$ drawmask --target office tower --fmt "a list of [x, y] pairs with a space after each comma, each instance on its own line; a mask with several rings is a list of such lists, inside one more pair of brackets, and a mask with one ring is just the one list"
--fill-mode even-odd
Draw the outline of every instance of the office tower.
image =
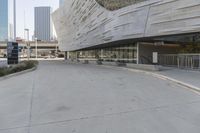
[[8, 0], [0, 0], [0, 41], [4, 41], [8, 40]]
[[52, 25], [51, 14], [52, 10], [51, 7], [35, 7], [34, 11], [35, 13], [35, 38], [39, 39], [37, 40], [46, 41], [50, 41], [52, 37], [53, 31]]
[[14, 17], [13, 19], [14, 23], [13, 21], [14, 27], [14, 39], [16, 42], [16, 0], [14, 0], [13, 3], [13, 17]]
[[65, 0], [59, 0], [59, 6], [62, 6]]

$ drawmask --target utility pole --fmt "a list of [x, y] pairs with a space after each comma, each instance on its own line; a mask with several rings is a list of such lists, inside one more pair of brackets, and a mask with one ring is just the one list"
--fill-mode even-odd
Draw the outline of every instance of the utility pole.
[[37, 61], [38, 57], [38, 53], [37, 44], [38, 46], [37, 42], [37, 38], [35, 38], [35, 46], [36, 58]]
[[27, 40], [26, 40], [28, 52], [27, 51], [28, 60], [30, 60], [30, 49], [29, 36], [29, 29], [24, 29], [27, 33]]

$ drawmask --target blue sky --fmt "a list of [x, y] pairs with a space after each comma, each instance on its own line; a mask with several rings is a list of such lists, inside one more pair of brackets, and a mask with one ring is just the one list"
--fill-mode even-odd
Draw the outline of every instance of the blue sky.
[[34, 32], [34, 7], [39, 6], [51, 6], [55, 11], [58, 8], [59, 4], [59, 0], [16, 0], [17, 6], [17, 37], [22, 37], [23, 39], [24, 35], [24, 15], [25, 13], [25, 18], [26, 28], [30, 29], [30, 35], [32, 36]]

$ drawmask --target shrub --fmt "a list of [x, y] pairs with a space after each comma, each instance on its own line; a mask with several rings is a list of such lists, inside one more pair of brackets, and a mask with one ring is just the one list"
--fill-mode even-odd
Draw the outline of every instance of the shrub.
[[0, 68], [0, 77], [3, 76], [5, 76], [8, 72], [7, 68]]
[[37, 66], [38, 62], [36, 61], [24, 61], [22, 62], [18, 63], [20, 64], [14, 65], [13, 65], [9, 67], [0, 68], [0, 77], [10, 74], [22, 71], [33, 68], [33, 67]]
[[148, 1], [146, 0], [96, 0], [100, 5], [110, 10], [116, 10], [130, 5], [145, 1]]

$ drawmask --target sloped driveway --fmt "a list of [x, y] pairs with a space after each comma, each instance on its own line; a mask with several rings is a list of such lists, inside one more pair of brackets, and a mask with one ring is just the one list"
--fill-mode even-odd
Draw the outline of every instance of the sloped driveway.
[[140, 73], [136, 73], [116, 68], [109, 68], [100, 66], [86, 65], [67, 64], [61, 61], [42, 61], [36, 71], [11, 78], [6, 80], [0, 81], [0, 133], [200, 133], [200, 96], [198, 93], [182, 87], [170, 82]]

